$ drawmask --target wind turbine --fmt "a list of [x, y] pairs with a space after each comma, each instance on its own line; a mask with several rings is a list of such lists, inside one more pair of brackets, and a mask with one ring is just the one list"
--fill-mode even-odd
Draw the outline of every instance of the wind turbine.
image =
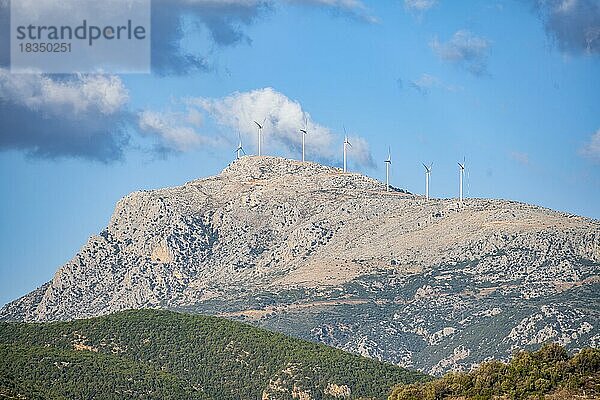
[[246, 155], [246, 153], [243, 148], [242, 143], [241, 136], [238, 131], [239, 142], [238, 146], [236, 150], [236, 159], [240, 159], [241, 155], [239, 154], [244, 153], [242, 154]]
[[256, 121], [254, 121], [258, 129], [258, 156], [261, 156], [261, 152], [262, 132], [264, 123], [266, 120], [266, 116], [262, 124], [260, 124]]
[[431, 163], [429, 167], [423, 163], [424, 169], [425, 167], [426, 183], [426, 199], [429, 200], [429, 184], [432, 167], [433, 163]]
[[463, 177], [465, 169], [466, 162], [464, 157], [462, 165], [460, 162], [458, 163], [459, 169], [459, 195], [460, 203], [464, 202], [463, 201]]
[[307, 119], [305, 114], [304, 117], [304, 129], [300, 129], [300, 131], [302, 135], [302, 162], [306, 161], [305, 160], [305, 137], [308, 133], [307, 126]]
[[392, 163], [391, 158], [391, 150], [392, 149], [388, 148], [388, 156], [386, 160], [385, 159], [386, 169], [386, 191], [388, 191], [390, 190], [389, 179], [390, 168]]
[[352, 147], [352, 146], [348, 139], [346, 132], [345, 126], [344, 125], [345, 139], [344, 137], [343, 150], [343, 172], [347, 172], [347, 146]]

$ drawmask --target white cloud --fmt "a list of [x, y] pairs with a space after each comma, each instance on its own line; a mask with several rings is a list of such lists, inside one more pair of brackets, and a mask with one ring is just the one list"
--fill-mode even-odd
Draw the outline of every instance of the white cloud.
[[5, 101], [24, 106], [32, 110], [57, 115], [78, 115], [91, 112], [98, 112], [102, 114], [111, 114], [116, 112], [124, 106], [129, 100], [128, 92], [119, 77], [100, 75], [79, 76], [65, 80], [57, 80], [41, 74], [11, 74], [8, 70], [0, 68], [0, 95]]
[[368, 23], [378, 23], [379, 19], [371, 13], [369, 9], [362, 1], [356, 0], [287, 0], [288, 3], [292, 3], [301, 4], [324, 7], [328, 8], [336, 12], [340, 12], [356, 19], [364, 21]]
[[127, 142], [125, 127], [130, 116], [127, 110], [129, 94], [119, 77], [100, 75], [86, 75], [58, 78], [40, 74], [12, 74], [7, 70], [0, 67], [0, 121], [2, 121], [2, 135], [0, 135], [0, 150], [13, 149], [23, 150], [32, 155], [50, 158], [63, 157], [81, 157], [106, 162], [121, 158], [123, 145]]
[[404, 6], [407, 10], [419, 12], [423, 12], [428, 10], [437, 4], [437, 0], [404, 0]]
[[530, 0], [538, 14], [542, 20], [548, 36], [556, 43], [562, 52], [576, 54], [582, 53], [587, 54], [600, 54], [600, 2], [597, 0]]
[[596, 162], [600, 162], [600, 128], [590, 138], [588, 142], [581, 148], [581, 154], [586, 157]]
[[186, 116], [179, 113], [163, 113], [151, 111], [144, 111], [140, 113], [138, 122], [142, 134], [149, 134], [155, 136], [158, 140], [158, 145], [156, 149], [161, 152], [166, 152], [170, 151], [183, 152], [190, 151], [207, 142], [196, 130], [193, 125], [197, 125], [197, 121], [194, 117], [194, 112], [190, 113]]
[[410, 85], [415, 89], [422, 94], [427, 94], [432, 87], [438, 84], [439, 80], [435, 77], [428, 74], [422, 74], [420, 78], [416, 80], [410, 81]]
[[[194, 71], [205, 71], [211, 69], [211, 63], [208, 57], [208, 51], [204, 54], [193, 53], [186, 50], [180, 43], [189, 34], [189, 30], [201, 27], [200, 32], [206, 32], [208, 39], [219, 46], [229, 46], [251, 41], [243, 29], [252, 24], [272, 6], [272, 0], [261, 1], [257, 0], [151, 0], [152, 27], [151, 38], [151, 57], [152, 71], [161, 75], [184, 74]], [[50, 12], [55, 15], [61, 15], [66, 13], [84, 16], [93, 5], [94, 12], [102, 14], [104, 9], [114, 10], [114, 7], [126, 7], [129, 0], [115, 0], [94, 2], [88, 7], [73, 6], [73, 2], [62, 2], [54, 0], [17, 0], [34, 15], [46, 7], [45, 12]], [[0, 0], [0, 33], [7, 33], [2, 22], [10, 20], [7, 0]], [[0, 35], [0, 50], [9, 48], [9, 35]], [[7, 60], [0, 53], [0, 62], [7, 66]], [[186, 19], [193, 23], [186, 24]]]
[[420, 93], [424, 95], [428, 94], [431, 89], [436, 88], [443, 89], [449, 91], [456, 91], [461, 90], [461, 87], [447, 84], [443, 82], [438, 78], [434, 76], [429, 74], [423, 73], [418, 79], [410, 81], [409, 83], [412, 88], [416, 90]]
[[[270, 0], [151, 0], [152, 27], [151, 50], [151, 63], [153, 72], [162, 75], [179, 75], [199, 71], [209, 71], [214, 68], [214, 61], [208, 50], [200, 53], [188, 51], [181, 43], [192, 32], [207, 35], [207, 39], [218, 46], [230, 46], [252, 42], [245, 30], [276, 7], [280, 3], [288, 4], [292, 3], [301, 4], [330, 11], [335, 14], [348, 16], [353, 19], [370, 23], [377, 23], [378, 19], [361, 0], [284, 0], [280, 1]], [[7, 52], [9, 47], [8, 23], [10, 19], [7, 0], [0, 0], [0, 65], [8, 66]], [[30, 4], [31, 14], [43, 7], [48, 7], [51, 11], [60, 15], [66, 13], [77, 14], [86, 9], [79, 7], [73, 7], [66, 3], [53, 0], [18, 0]], [[112, 0], [93, 3], [97, 9], [114, 9], [114, 2], [123, 3], [129, 0]]]
[[[364, 138], [354, 135], [349, 135], [349, 141], [351, 144], [349, 151], [349, 156], [355, 158], [357, 164], [363, 166], [374, 167], [374, 163], [368, 142]], [[340, 144], [340, 152], [342, 148]]]
[[444, 60], [462, 65], [475, 75], [484, 75], [487, 71], [487, 60], [491, 44], [487, 39], [475, 35], [471, 32], [467, 30], [458, 30], [447, 43], [442, 43], [436, 38], [430, 42], [430, 46], [439, 57]]
[[516, 151], [512, 151], [509, 155], [511, 159], [524, 166], [529, 166], [531, 163], [529, 156], [527, 153]]
[[[232, 132], [240, 132], [245, 142], [255, 147], [256, 139], [256, 126], [253, 121], [264, 122], [263, 142], [267, 150], [269, 147], [282, 149], [289, 154], [298, 154], [301, 144], [301, 135], [298, 130], [305, 126], [304, 118], [309, 132], [306, 142], [307, 159], [330, 161], [340, 159], [342, 139], [340, 135], [335, 133], [330, 129], [313, 121], [309, 113], [303, 110], [301, 104], [270, 88], [264, 88], [248, 92], [237, 92], [229, 96], [216, 99], [202, 98], [188, 99], [188, 105], [197, 107], [205, 112], [221, 126], [229, 130], [230, 137]], [[372, 166], [373, 162], [368, 143], [362, 138], [352, 135], [351, 139], [353, 146], [350, 153], [356, 163], [365, 166]]]

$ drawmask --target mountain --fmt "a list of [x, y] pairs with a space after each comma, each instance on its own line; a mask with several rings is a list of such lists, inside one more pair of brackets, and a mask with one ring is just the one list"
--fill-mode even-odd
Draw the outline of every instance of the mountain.
[[393, 384], [418, 382], [428, 379], [425, 375], [314, 343], [308, 342], [221, 318], [180, 314], [155, 310], [135, 310], [84, 320], [44, 324], [0, 323], [0, 398], [89, 399], [213, 399], [217, 400], [240, 399], [346, 399], [364, 397], [386, 399]]
[[50, 282], [0, 309], [0, 319], [23, 321], [52, 321], [91, 317], [131, 308], [160, 308], [223, 316], [436, 375], [452, 370], [464, 370], [491, 358], [507, 359], [516, 349], [534, 348], [547, 341], [556, 341], [571, 349], [598, 345], [600, 306], [600, 222], [511, 201], [468, 198], [461, 206], [456, 199], [426, 199], [397, 189], [386, 193], [384, 184], [365, 176], [310, 162], [304, 163], [276, 157], [244, 157], [225, 168], [219, 175], [196, 180], [179, 187], [132, 193], [119, 201], [107, 228], [87, 242], [73, 259], [61, 267]]

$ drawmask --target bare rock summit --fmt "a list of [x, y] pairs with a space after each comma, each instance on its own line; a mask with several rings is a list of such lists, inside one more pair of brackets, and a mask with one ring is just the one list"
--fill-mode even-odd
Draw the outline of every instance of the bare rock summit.
[[242, 157], [216, 176], [195, 180], [178, 187], [132, 193], [119, 201], [107, 228], [87, 242], [73, 259], [58, 269], [52, 281], [0, 309], [0, 319], [32, 321], [66, 320], [96, 316], [130, 308], [161, 308], [225, 316], [434, 374], [469, 368], [488, 358], [506, 358], [517, 349], [535, 347], [547, 341], [557, 341], [571, 348], [600, 344], [600, 222], [516, 202], [500, 200], [468, 199], [461, 205], [456, 199], [428, 200], [397, 189], [387, 192], [383, 183], [365, 176], [314, 163], [271, 157]]

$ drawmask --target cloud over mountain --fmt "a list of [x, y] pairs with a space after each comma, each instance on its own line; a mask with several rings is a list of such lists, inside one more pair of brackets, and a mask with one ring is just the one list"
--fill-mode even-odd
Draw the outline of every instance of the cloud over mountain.
[[596, 0], [531, 0], [534, 9], [543, 21], [546, 32], [562, 52], [572, 54], [589, 54], [596, 55], [600, 54], [600, 3]]
[[404, 0], [404, 6], [407, 10], [415, 12], [423, 12], [428, 10], [437, 4], [437, 0]]
[[[197, 107], [207, 114], [220, 126], [234, 132], [240, 132], [245, 142], [254, 144], [256, 140], [256, 127], [254, 120], [264, 124], [264, 132], [263, 139], [266, 146], [271, 146], [281, 149], [288, 154], [297, 154], [301, 147], [301, 136], [299, 132], [300, 128], [306, 127], [309, 132], [306, 143], [307, 153], [320, 160], [327, 161], [338, 160], [341, 147], [340, 135], [335, 134], [331, 129], [316, 122], [312, 119], [310, 114], [303, 109], [300, 103], [271, 88], [264, 88], [247, 92], [237, 92], [226, 97], [214, 99], [208, 98], [200, 98], [190, 99], [187, 103]], [[353, 134], [350, 138], [352, 145], [351, 154], [359, 165], [372, 166], [373, 162], [367, 141]]]
[[30, 155], [48, 158], [77, 157], [106, 162], [121, 159], [123, 146], [128, 140], [125, 129], [130, 116], [126, 108], [129, 98], [129, 94], [119, 77], [101, 75], [54, 78], [38, 74], [10, 74], [8, 70], [0, 67], [0, 119], [2, 123], [2, 133], [0, 137], [0, 150], [16, 149], [24, 151]]
[[146, 110], [140, 113], [138, 121], [140, 133], [143, 135], [152, 137], [157, 141], [153, 149], [159, 153], [166, 154], [173, 152], [183, 152], [196, 149], [203, 144], [206, 144], [208, 140], [197, 132], [197, 128], [201, 127], [201, 121], [195, 121], [193, 118], [193, 113], [164, 112], [164, 113]]
[[[110, 75], [54, 75], [42, 74], [14, 75], [6, 68], [9, 64], [9, 25], [10, 15], [7, 0], [0, 0], [0, 29], [7, 31], [0, 37], [0, 115], [3, 133], [0, 137], [0, 150], [22, 150], [30, 155], [50, 158], [77, 157], [105, 162], [121, 159], [130, 138], [128, 128], [134, 127], [138, 133], [155, 141], [154, 150], [164, 154], [191, 150], [204, 146], [218, 146], [220, 139], [214, 135], [202, 135], [199, 131], [202, 125], [201, 115], [208, 112], [224, 123], [227, 104], [234, 105], [231, 97], [216, 100], [202, 99], [203, 109], [191, 108], [183, 112], [157, 111], [148, 110], [139, 112], [130, 111], [128, 91], [119, 77]], [[203, 29], [217, 46], [228, 46], [251, 41], [243, 30], [276, 4], [271, 1], [247, 0], [152, 0], [152, 70], [159, 75], [178, 75], [210, 69], [210, 62], [201, 54], [190, 54], [180, 43], [190, 29]], [[290, 152], [298, 149], [297, 129], [303, 122], [304, 114], [298, 104], [271, 90], [266, 90], [240, 94], [240, 102], [235, 105], [245, 110], [252, 104], [244, 101], [252, 98], [257, 99], [256, 107], [273, 106], [267, 125], [274, 137], [268, 139]], [[367, 7], [359, 0], [289, 0], [292, 2], [342, 13], [367, 22], [376, 22]], [[333, 152], [324, 150], [331, 147], [333, 135], [328, 129], [312, 122], [308, 116], [311, 137], [309, 148], [322, 159], [333, 158]], [[354, 152], [361, 163], [369, 160], [368, 146], [357, 138]], [[56, 6], [49, 0], [32, 3], [32, 7]], [[68, 4], [61, 5], [61, 12], [69, 12]]]
[[245, 34], [243, 28], [252, 24], [260, 15], [271, 7], [269, 2], [254, 0], [229, 0], [225, 1], [209, 0], [152, 0], [152, 66], [154, 72], [165, 75], [172, 74], [182, 74], [197, 70], [205, 70], [209, 68], [209, 61], [202, 55], [190, 53], [181, 46], [180, 42], [187, 33], [186, 29], [193, 29], [184, 27], [184, 18], [190, 18], [194, 27], [198, 29], [206, 29], [211, 40], [218, 46], [229, 46], [244, 42], [251, 42], [250, 38]]
[[476, 76], [486, 75], [487, 71], [487, 64], [491, 43], [485, 38], [478, 36], [467, 30], [458, 30], [448, 41], [444, 43], [435, 38], [430, 42], [430, 46], [435, 53], [443, 60], [460, 65]]
[[588, 142], [581, 148], [581, 154], [586, 157], [596, 162], [600, 162], [600, 129], [598, 129], [590, 138]]
[[417, 79], [409, 81], [409, 86], [414, 89], [418, 92], [423, 95], [427, 95], [430, 91], [432, 89], [436, 88], [454, 92], [462, 89], [458, 86], [447, 84], [442, 81], [437, 77], [426, 73], [424, 73]]
[[357, 20], [369, 23], [378, 23], [379, 19], [374, 15], [371, 12], [367, 6], [361, 0], [286, 0], [289, 3], [301, 4], [311, 6], [320, 7], [331, 10], [334, 14], [344, 15]]

